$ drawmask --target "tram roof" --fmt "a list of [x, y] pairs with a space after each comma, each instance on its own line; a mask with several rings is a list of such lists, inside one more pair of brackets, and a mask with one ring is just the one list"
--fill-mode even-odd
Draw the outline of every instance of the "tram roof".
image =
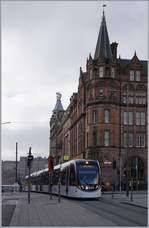
[[[75, 159], [68, 161], [64, 163], [56, 165], [55, 167], [54, 165], [54, 170], [62, 168], [64, 168], [70, 164], [74, 163], [78, 161], [95, 161], [97, 160], [93, 160], [79, 159]], [[33, 177], [36, 177], [42, 174], [43, 173], [48, 172], [48, 168], [44, 168], [46, 169], [41, 169], [43, 170], [36, 171], [30, 174], [32, 175], [29, 176]], [[25, 178], [26, 180], [28, 178], [28, 174]]]

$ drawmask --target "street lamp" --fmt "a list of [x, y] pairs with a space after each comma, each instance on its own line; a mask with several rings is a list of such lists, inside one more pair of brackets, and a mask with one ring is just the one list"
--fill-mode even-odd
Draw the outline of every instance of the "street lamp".
[[128, 86], [129, 86], [127, 83], [127, 98], [126, 103], [127, 117], [127, 144], [126, 159], [126, 194], [127, 198], [129, 195], [129, 191], [128, 178], [128, 157], [129, 143], [129, 105], [128, 94], [129, 90]]
[[33, 159], [33, 155], [31, 153], [31, 146], [29, 149], [29, 154], [27, 158], [27, 163], [29, 171], [28, 180], [28, 202], [30, 205], [30, 183], [31, 185], [30, 181], [31, 183], [30, 178], [30, 172], [31, 166]]

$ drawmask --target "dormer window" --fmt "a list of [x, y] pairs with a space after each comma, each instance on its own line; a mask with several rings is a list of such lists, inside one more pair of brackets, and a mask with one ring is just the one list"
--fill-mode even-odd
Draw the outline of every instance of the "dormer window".
[[102, 78], [103, 78], [104, 74], [104, 67], [99, 67], [99, 77]]
[[140, 71], [136, 71], [136, 81], [140, 81]]
[[111, 77], [114, 78], [115, 76], [115, 68], [113, 66], [111, 69]]
[[130, 70], [130, 81], [134, 81], [134, 71], [132, 70]]

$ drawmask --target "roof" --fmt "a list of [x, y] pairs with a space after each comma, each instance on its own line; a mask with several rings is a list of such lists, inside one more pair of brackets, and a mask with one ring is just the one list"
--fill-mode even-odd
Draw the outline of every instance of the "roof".
[[[126, 67], [127, 69], [127, 66], [131, 63], [131, 59], [120, 59], [119, 62], [122, 69], [123, 71]], [[146, 60], [140, 60], [140, 62], [143, 68], [143, 73], [146, 73], [147, 75], [147, 69], [148, 61]]]
[[111, 59], [112, 57], [112, 53], [110, 44], [108, 34], [106, 23], [104, 12], [103, 10], [103, 15], [101, 24], [99, 33], [97, 41], [96, 49], [95, 52], [94, 59], [103, 58], [107, 58]]
[[55, 107], [53, 111], [53, 112], [56, 111], [64, 111], [61, 101], [61, 95], [58, 91], [58, 93], [56, 93], [57, 97], [57, 99]]

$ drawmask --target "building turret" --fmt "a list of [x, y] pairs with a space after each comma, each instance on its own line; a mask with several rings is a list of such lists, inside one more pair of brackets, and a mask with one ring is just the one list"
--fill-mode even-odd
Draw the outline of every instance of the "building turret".
[[55, 107], [53, 111], [53, 113], [62, 112], [60, 111], [64, 112], [64, 110], [61, 102], [61, 98], [62, 96], [60, 92], [57, 92], [56, 95], [56, 99], [57, 99]]
[[97, 41], [97, 43], [95, 51], [94, 59], [103, 58], [111, 59], [112, 57], [112, 53], [110, 44], [108, 34], [106, 23], [104, 12], [103, 10], [103, 13], [102, 20], [99, 33]]

